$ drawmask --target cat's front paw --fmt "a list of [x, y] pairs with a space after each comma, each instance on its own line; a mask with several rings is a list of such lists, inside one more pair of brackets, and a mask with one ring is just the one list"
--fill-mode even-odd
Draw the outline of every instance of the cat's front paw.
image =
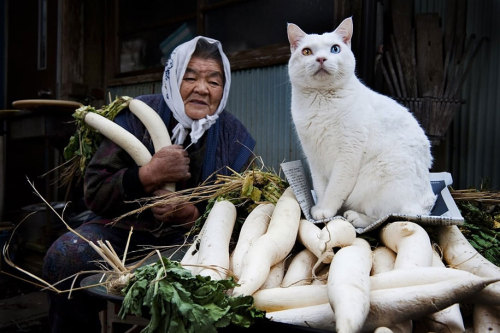
[[330, 209], [326, 208], [322, 208], [317, 205], [311, 208], [311, 214], [314, 220], [318, 220], [317, 221], [333, 217], [334, 216], [336, 212]]
[[375, 221], [364, 214], [351, 210], [346, 210], [343, 215], [354, 227], [359, 228], [364, 228], [371, 224], [371, 223]]

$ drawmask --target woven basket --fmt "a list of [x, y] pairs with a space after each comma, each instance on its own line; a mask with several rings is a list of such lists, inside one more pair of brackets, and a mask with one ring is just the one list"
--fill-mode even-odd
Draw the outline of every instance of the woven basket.
[[455, 114], [460, 108], [464, 101], [453, 99], [448, 99], [432, 97], [424, 97], [420, 98], [397, 98], [397, 101], [407, 107], [414, 115], [424, 129], [430, 140], [439, 142], [443, 139], [451, 123]]

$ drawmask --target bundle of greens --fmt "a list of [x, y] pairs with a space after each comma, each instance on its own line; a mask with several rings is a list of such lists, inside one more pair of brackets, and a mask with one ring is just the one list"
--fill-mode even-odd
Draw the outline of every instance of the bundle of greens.
[[265, 313], [253, 307], [253, 298], [249, 296], [234, 297], [228, 296], [227, 291], [235, 286], [236, 282], [232, 279], [214, 281], [208, 277], [194, 276], [177, 262], [164, 258], [151, 265], [142, 266], [136, 270], [133, 277], [123, 291], [125, 297], [119, 315], [123, 318], [128, 314], [149, 318], [149, 324], [143, 329], [142, 333], [162, 332], [217, 332], [217, 328], [233, 325], [248, 327], [258, 318], [265, 318]]
[[460, 228], [461, 231], [475, 249], [491, 262], [500, 267], [500, 193], [489, 191], [469, 189], [470, 190], [452, 190], [451, 192], [464, 219], [464, 223]]

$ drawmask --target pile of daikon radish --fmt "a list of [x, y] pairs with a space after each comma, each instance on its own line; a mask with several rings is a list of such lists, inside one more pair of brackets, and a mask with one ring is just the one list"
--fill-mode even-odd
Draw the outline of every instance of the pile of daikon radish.
[[[253, 295], [255, 307], [267, 311], [267, 317], [274, 321], [338, 332], [418, 332], [418, 325], [422, 325], [424, 332], [464, 332], [466, 328], [460, 310], [460, 303], [473, 304], [473, 332], [500, 332], [500, 268], [487, 260], [474, 249], [455, 225], [437, 227], [437, 245], [432, 243], [426, 231], [416, 223], [404, 221], [389, 223], [379, 229], [379, 247], [372, 248], [367, 241], [357, 234], [353, 226], [341, 217], [323, 225], [315, 224], [302, 218], [301, 210], [292, 190], [288, 188], [275, 204], [259, 204], [247, 217], [241, 228], [235, 247], [230, 254], [230, 243], [237, 216], [235, 205], [227, 200], [216, 201], [199, 233], [180, 263], [193, 273], [219, 279], [235, 275], [240, 285], [232, 290], [233, 295]], [[152, 156], [136, 138], [109, 120], [89, 112], [84, 113], [85, 122], [118, 144], [130, 154], [139, 166], [147, 163]], [[156, 150], [171, 143], [163, 123], [155, 111], [139, 100], [132, 100], [129, 106], [131, 111], [139, 117], [150, 133]]]
[[[234, 249], [230, 250], [230, 240], [237, 215], [235, 206], [230, 201], [220, 200], [215, 203], [199, 233], [180, 263], [193, 273], [220, 279], [231, 275], [237, 277], [239, 285], [232, 290], [233, 296], [252, 295], [256, 307], [267, 312], [266, 316], [273, 321], [316, 328], [334, 332], [417, 332], [417, 326], [428, 332], [465, 332], [466, 328], [460, 310], [461, 301], [473, 304], [473, 332], [500, 332], [500, 268], [485, 259], [472, 247], [456, 226], [438, 226], [438, 244], [432, 244], [428, 234], [419, 224], [406, 221], [388, 223], [379, 229], [380, 246], [372, 248], [345, 219], [337, 218], [325, 224], [315, 224], [302, 218], [300, 207], [291, 188], [287, 188], [276, 204], [259, 204], [248, 216], [242, 226]], [[434, 250], [437, 246], [442, 252], [442, 257]]]

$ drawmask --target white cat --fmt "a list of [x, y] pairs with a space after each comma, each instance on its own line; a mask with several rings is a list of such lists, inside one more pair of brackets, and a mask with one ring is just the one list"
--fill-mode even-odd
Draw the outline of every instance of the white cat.
[[429, 177], [429, 170], [432, 164], [432, 158], [429, 141], [420, 125], [408, 110], [389, 97], [380, 94], [365, 86], [355, 75], [355, 58], [351, 50], [351, 40], [353, 29], [352, 18], [347, 18], [333, 32], [320, 35], [304, 33], [297, 25], [288, 24], [288, 37], [291, 48], [291, 56], [289, 62], [289, 74], [292, 90], [291, 113], [296, 130], [309, 165], [317, 202], [311, 210], [312, 217], [316, 220], [322, 220], [342, 213], [355, 227], [365, 227], [376, 220], [391, 213], [412, 214], [428, 214], [432, 208], [436, 197], [432, 190]]

